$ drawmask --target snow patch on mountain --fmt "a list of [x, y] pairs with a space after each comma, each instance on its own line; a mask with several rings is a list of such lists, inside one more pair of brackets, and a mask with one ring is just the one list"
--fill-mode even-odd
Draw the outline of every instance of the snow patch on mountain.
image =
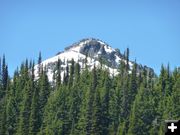
[[[42, 61], [41, 66], [46, 67], [48, 77], [50, 81], [53, 81], [53, 76], [56, 71], [56, 64], [58, 60], [59, 59], [60, 59], [62, 63], [61, 68], [61, 78], [63, 79], [65, 73], [66, 75], [66, 67], [71, 65], [70, 61], [73, 59], [74, 59], [75, 63], [79, 63], [81, 68], [81, 72], [85, 67], [84, 63], [86, 58], [87, 60], [87, 65], [90, 70], [92, 70], [95, 64], [96, 67], [100, 66], [100, 63], [103, 62], [103, 67], [109, 70], [110, 74], [115, 76], [116, 75], [118, 74], [118, 68], [121, 60], [125, 62], [125, 60], [120, 53], [120, 51], [114, 49], [106, 43], [98, 39], [90, 38], [87, 39], [84, 39], [68, 47], [67, 46], [63, 52], [60, 52], [55, 56], [46, 60]], [[35, 77], [38, 78], [38, 67], [41, 65], [36, 65], [35, 68]], [[129, 61], [130, 69], [130, 73], [133, 66], [133, 62]]]

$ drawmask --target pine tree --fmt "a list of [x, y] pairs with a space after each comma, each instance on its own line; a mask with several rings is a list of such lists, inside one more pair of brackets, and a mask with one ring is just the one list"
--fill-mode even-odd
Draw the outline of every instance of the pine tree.
[[94, 64], [94, 68], [92, 72], [92, 79], [90, 88], [89, 92], [89, 96], [87, 104], [86, 117], [86, 134], [89, 135], [93, 133], [92, 125], [93, 123], [93, 119], [92, 119], [94, 108], [93, 110], [94, 99], [94, 97], [95, 99], [94, 94], [96, 90], [97, 85], [97, 81], [96, 68]]
[[161, 69], [161, 71], [159, 79], [159, 86], [162, 92], [162, 95], [165, 96], [166, 94], [165, 88], [166, 86], [166, 79], [165, 81], [166, 77], [166, 72], [164, 67], [162, 64]]
[[23, 102], [23, 107], [21, 113], [20, 121], [19, 125], [19, 129], [17, 133], [17, 134], [21, 135], [28, 134], [29, 132], [29, 126], [30, 110], [31, 106], [32, 92], [31, 80], [28, 81], [28, 83], [27, 81], [24, 89], [25, 93], [25, 98]]
[[129, 70], [129, 48], [127, 48], [125, 57], [126, 59], [126, 72], [130, 71]]
[[41, 51], [40, 53], [39, 51], [38, 64], [38, 72], [39, 78], [41, 73], [42, 68], [43, 68], [41, 63], [42, 61]]
[[15, 98], [15, 90], [12, 86], [12, 88], [7, 88], [10, 89], [10, 92], [8, 96], [9, 96], [7, 103], [6, 112], [6, 121], [7, 129], [6, 134], [11, 135], [15, 134], [17, 121], [16, 116], [17, 118], [17, 108]]
[[[119, 81], [117, 85], [117, 98], [118, 96], [117, 100], [118, 104], [122, 105], [118, 107], [118, 111], [120, 114], [119, 118], [121, 122], [127, 119], [129, 113], [128, 106], [129, 94], [128, 96], [129, 90], [129, 77], [130, 79], [129, 75], [129, 71], [128, 67], [129, 67], [128, 63], [129, 59], [129, 53], [128, 48], [125, 55], [124, 53], [124, 56], [126, 60], [126, 62], [122, 61], [120, 61], [119, 73], [118, 77], [118, 81]], [[125, 126], [127, 126], [126, 124]]]
[[68, 84], [69, 78], [69, 67], [68, 62], [67, 60], [66, 71], [65, 73], [64, 71], [64, 80], [63, 82], [66, 86]]
[[102, 134], [104, 135], [108, 135], [109, 133], [109, 126], [110, 122], [109, 113], [109, 107], [110, 97], [110, 93], [111, 85], [109, 75], [107, 74], [109, 74], [106, 70], [104, 77], [105, 77], [104, 88], [103, 86], [104, 93], [102, 101], [102, 120], [101, 118], [102, 122]]
[[70, 97], [69, 101], [70, 105], [70, 109], [69, 111], [70, 113], [69, 118], [70, 116], [71, 125], [71, 129], [70, 134], [74, 135], [77, 125], [80, 112], [80, 108], [82, 100], [80, 96], [81, 96], [81, 91], [78, 85], [74, 85], [76, 86], [72, 87], [70, 91], [73, 91], [70, 93]]
[[75, 73], [75, 79], [74, 84], [77, 84], [78, 85], [80, 81], [80, 68], [81, 68], [78, 62], [77, 64], [76, 62], [75, 66], [75, 70], [74, 68], [75, 72], [74, 75]]
[[123, 113], [123, 115], [122, 115], [125, 119], [126, 122], [125, 125], [127, 127], [125, 130], [125, 133], [129, 130], [126, 130], [127, 129], [129, 128], [129, 119], [131, 111], [131, 107], [135, 98], [136, 94], [137, 94], [137, 90], [138, 88], [136, 80], [137, 80], [137, 67], [136, 60], [133, 66], [132, 73], [129, 75], [125, 76], [126, 79], [125, 82], [123, 96], [123, 106], [122, 106], [124, 111], [122, 111]]
[[56, 70], [57, 70], [56, 81], [56, 85], [58, 88], [61, 84], [61, 61], [62, 60], [58, 59]]
[[124, 86], [125, 82], [124, 82], [126, 73], [125, 68], [125, 63], [124, 61], [120, 61], [118, 70], [119, 72], [119, 73], [115, 78], [116, 84], [115, 88], [115, 92], [117, 99], [116, 97], [116, 102], [117, 102], [115, 106], [116, 110], [115, 109], [116, 113], [115, 116], [117, 119], [116, 118], [116, 122], [115, 126], [118, 133], [121, 131], [119, 131], [121, 127], [122, 130], [122, 125], [121, 125], [123, 122], [123, 108], [124, 92]]
[[39, 90], [40, 89], [36, 88], [35, 87], [33, 96], [32, 100], [31, 113], [30, 117], [30, 121], [29, 128], [30, 126], [29, 134], [31, 135], [35, 135], [39, 130], [41, 124], [40, 120], [40, 116], [39, 112], [40, 114], [39, 101]]
[[[150, 133], [152, 127], [151, 126], [152, 123], [155, 118], [155, 114], [154, 101], [153, 93], [151, 92], [154, 91], [148, 88], [146, 83], [147, 79], [147, 76], [144, 76], [143, 81], [144, 79], [143, 83], [140, 88], [137, 95], [136, 96], [134, 103], [131, 110], [132, 110], [130, 116], [130, 123], [128, 133], [129, 134], [146, 135]], [[145, 72], [144, 75], [146, 74]]]
[[130, 80], [130, 87], [129, 91], [130, 89], [129, 94], [130, 98], [129, 103], [131, 105], [135, 98], [137, 91], [138, 88], [137, 83], [137, 76], [136, 78], [137, 74], [137, 67], [136, 60], [133, 66], [132, 72]]
[[172, 91], [173, 87], [172, 89], [173, 85], [172, 78], [172, 74], [170, 70], [170, 66], [169, 63], [168, 63], [166, 71], [167, 72], [166, 75], [166, 88], [165, 86], [166, 95], [171, 95], [171, 94], [173, 90]]
[[173, 119], [180, 119], [180, 110], [179, 112], [180, 108], [180, 105], [179, 107], [180, 101], [180, 70], [175, 69], [177, 70], [177, 75], [174, 75], [175, 78], [174, 79], [173, 94], [172, 92], [173, 105], [174, 109], [173, 114]]
[[1, 108], [0, 113], [1, 113], [0, 118], [0, 135], [5, 135], [5, 134], [7, 130], [6, 117], [6, 103], [7, 105], [6, 100], [4, 97], [2, 100], [1, 98], [1, 103], [0, 110]]
[[23, 106], [24, 106], [25, 95], [26, 91], [25, 93], [25, 87], [29, 79], [28, 70], [28, 68], [27, 70], [24, 63], [22, 63], [21, 66], [20, 71], [18, 71], [18, 67], [14, 74], [13, 82], [13, 86], [15, 93], [15, 98], [17, 109], [16, 107], [17, 111], [16, 109], [17, 114], [16, 112], [17, 126], [17, 130], [18, 130], [20, 126], [19, 127], [20, 123], [21, 115]]
[[8, 66], [6, 64], [5, 55], [3, 55], [2, 68], [2, 89], [1, 98], [6, 94], [6, 90], [8, 78]]
[[2, 134], [2, 135], [6, 133], [7, 129], [6, 118], [6, 110], [7, 100], [6, 96], [8, 87], [8, 66], [6, 64], [5, 55], [3, 55], [2, 66], [2, 72], [0, 76], [0, 115], [1, 113], [0, 118], [0, 134]]
[[93, 133], [95, 135], [102, 135], [103, 134], [102, 131], [102, 116], [101, 112], [102, 114], [101, 109], [102, 109], [101, 105], [101, 101], [100, 92], [98, 88], [96, 91], [94, 104], [94, 108], [93, 121], [92, 127]]
[[50, 92], [50, 87], [48, 79], [46, 72], [47, 71], [41, 71], [43, 72], [40, 77], [38, 82], [39, 94], [39, 113], [40, 125], [42, 124], [43, 118], [44, 108], [48, 100]]
[[63, 86], [58, 89], [58, 90], [53, 93], [49, 99], [46, 107], [45, 108], [43, 123], [41, 127], [41, 129], [40, 134], [44, 135], [45, 134], [65, 134], [70, 134], [70, 123], [69, 118], [68, 97], [68, 89], [64, 86]]
[[119, 120], [119, 115], [120, 113], [118, 112], [119, 110], [118, 111], [119, 107], [117, 106], [121, 106], [118, 103], [118, 98], [116, 89], [117, 83], [117, 82], [116, 78], [112, 78], [111, 81], [109, 96], [110, 97], [109, 104], [109, 117], [110, 121], [109, 128], [110, 129], [109, 134], [117, 134], [118, 130]]
[[74, 73], [75, 63], [73, 58], [71, 61], [70, 72], [69, 83], [69, 87], [73, 85]]
[[79, 84], [82, 91], [81, 96], [81, 101], [82, 101], [80, 105], [80, 112], [78, 121], [77, 126], [75, 132], [76, 135], [81, 134], [86, 134], [86, 126], [87, 120], [86, 122], [87, 114], [87, 104], [89, 97], [89, 93], [88, 89], [90, 88], [91, 84], [91, 76], [89, 71], [86, 67], [85, 69], [80, 76], [80, 81], [79, 79], [80, 83]]
[[32, 98], [31, 111], [29, 123], [29, 134], [31, 135], [35, 135], [37, 134], [39, 130], [41, 125], [40, 120], [40, 112], [39, 101], [40, 103], [39, 98], [39, 88], [37, 87], [35, 87], [34, 74], [34, 62], [33, 62], [31, 70], [32, 71], [31, 74], [32, 90], [33, 88], [32, 94]]

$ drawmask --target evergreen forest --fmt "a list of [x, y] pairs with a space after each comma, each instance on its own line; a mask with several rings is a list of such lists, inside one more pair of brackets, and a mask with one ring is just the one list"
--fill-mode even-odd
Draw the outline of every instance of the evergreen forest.
[[118, 67], [119, 74], [115, 76], [110, 74], [107, 68], [104, 67], [103, 61], [100, 66], [94, 66], [92, 70], [89, 70], [84, 61], [85, 68], [81, 70], [81, 66], [72, 59], [71, 61], [71, 65], [66, 67], [66, 73], [62, 79], [61, 73], [61, 62], [60, 58], [56, 64], [53, 78], [53, 82], [49, 82], [46, 67], [41, 64], [42, 59], [40, 54], [37, 62], [38, 66], [38, 78], [35, 77], [34, 69], [35, 63], [33, 60], [26, 60], [14, 71], [14, 75], [10, 76], [8, 73], [8, 63], [3, 55], [0, 60], [0, 135], [164, 135], [165, 120], [174, 119], [176, 120], [180, 119], [180, 68], [176, 68], [171, 71], [169, 64], [161, 66], [161, 70], [159, 75], [149, 72], [145, 68], [140, 72], [137, 71], [137, 65], [136, 60], [130, 73], [129, 70], [129, 55], [124, 56], [126, 61], [120, 61], [119, 68]]

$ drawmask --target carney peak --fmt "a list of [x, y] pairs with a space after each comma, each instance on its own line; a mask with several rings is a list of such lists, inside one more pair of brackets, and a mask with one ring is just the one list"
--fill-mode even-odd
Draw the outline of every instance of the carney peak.
[[[68, 47], [66, 47], [64, 51], [60, 52], [55, 56], [43, 61], [42, 64], [42, 65], [46, 67], [48, 72], [47, 73], [50, 80], [52, 80], [53, 76], [53, 72], [54, 72], [56, 68], [56, 64], [60, 58], [61, 62], [62, 72], [62, 79], [63, 77], [63, 76], [66, 71], [67, 66], [69, 66], [71, 65], [70, 61], [73, 59], [75, 62], [80, 64], [82, 71], [84, 68], [84, 61], [87, 60], [87, 65], [90, 70], [92, 69], [94, 65], [97, 66], [101, 65], [101, 63], [103, 63], [105, 68], [109, 69], [111, 75], [117, 75], [118, 73], [118, 71], [119, 65], [121, 61], [125, 62], [126, 60], [126, 56], [122, 55], [119, 50], [120, 49], [115, 49], [110, 46], [106, 43], [101, 40], [93, 38], [85, 38], [87, 39], [83, 39], [78, 42], [75, 43]], [[152, 71], [153, 73], [153, 69], [149, 68], [149, 67], [138, 64], [137, 68], [138, 72], [141, 72], [143, 70], [143, 66], [144, 67], [148, 70], [146, 71]], [[129, 61], [129, 72], [131, 72], [134, 63], [133, 61]], [[38, 69], [38, 65], [36, 65], [36, 70], [35, 70], [37, 73]]]
[[85, 38], [81, 40], [75, 43], [74, 43], [68, 47], [65, 48], [65, 50], [68, 50], [72, 48], [80, 46], [80, 47], [87, 46], [104, 46], [102, 45], [110, 46], [108, 44], [103, 41], [99, 39], [93, 38]]
[[109, 45], [105, 42], [99, 39], [93, 38], [85, 38], [81, 40], [80, 41], [73, 44], [65, 48], [65, 51], [73, 51], [78, 52], [80, 53], [91, 57], [99, 55], [100, 56], [109, 54], [113, 55], [115, 54], [120, 57], [122, 57], [122, 54], [121, 54], [119, 49], [114, 49]]

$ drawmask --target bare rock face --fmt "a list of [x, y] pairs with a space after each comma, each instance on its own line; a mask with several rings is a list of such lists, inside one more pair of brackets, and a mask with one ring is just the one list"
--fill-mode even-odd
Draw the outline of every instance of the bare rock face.
[[88, 39], [84, 39], [76, 43], [71, 46], [66, 48], [65, 50], [67, 51], [79, 46], [80, 46], [79, 53], [84, 54], [84, 55], [94, 59], [99, 60], [101, 59], [106, 64], [111, 67], [114, 68], [118, 68], [118, 65], [119, 61], [117, 60], [123, 59], [123, 56], [118, 49], [114, 49], [106, 43], [98, 39], [90, 38]]

